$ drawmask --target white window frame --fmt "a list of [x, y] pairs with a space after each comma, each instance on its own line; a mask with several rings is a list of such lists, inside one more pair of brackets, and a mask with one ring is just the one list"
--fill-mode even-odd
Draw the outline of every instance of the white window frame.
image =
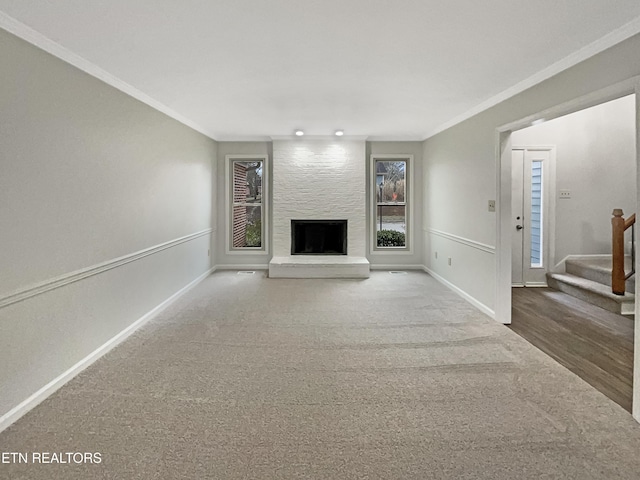
[[[414, 219], [413, 215], [414, 195], [414, 158], [412, 154], [370, 154], [370, 184], [369, 189], [370, 217], [369, 254], [374, 255], [409, 255], [413, 254], [413, 233]], [[405, 222], [405, 247], [377, 247], [377, 241], [376, 210], [377, 204], [377, 184], [376, 161], [406, 161], [405, 180]]]
[[[230, 255], [263, 255], [269, 253], [269, 227], [268, 223], [269, 215], [269, 160], [268, 155], [260, 154], [230, 154], [225, 156], [225, 225], [226, 253]], [[233, 218], [232, 211], [233, 207], [232, 190], [233, 175], [232, 164], [236, 161], [246, 162], [255, 161], [263, 161], [262, 184], [261, 221], [262, 229], [262, 239], [260, 247], [250, 247], [234, 248], [232, 245], [232, 238], [233, 230], [232, 226]]]

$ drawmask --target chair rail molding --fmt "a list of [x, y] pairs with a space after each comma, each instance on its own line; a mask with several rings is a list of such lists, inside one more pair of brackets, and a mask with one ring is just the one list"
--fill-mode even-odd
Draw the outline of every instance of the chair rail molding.
[[0, 297], [0, 309], [41, 294], [110, 270], [165, 250], [206, 235], [212, 234], [213, 229], [209, 228], [156, 245], [136, 252], [68, 273], [38, 283], [18, 290], [3, 297]]
[[485, 244], [477, 241], [453, 234], [439, 230], [431, 228], [424, 228], [424, 231], [456, 242], [491, 254], [495, 254], [496, 247], [491, 245]]

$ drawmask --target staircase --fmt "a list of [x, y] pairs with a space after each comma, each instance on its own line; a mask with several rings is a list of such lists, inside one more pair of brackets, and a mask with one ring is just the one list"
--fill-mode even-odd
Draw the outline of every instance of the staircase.
[[[547, 274], [547, 280], [550, 287], [618, 314], [627, 315], [634, 313], [635, 297], [635, 275], [627, 279], [625, 287], [626, 291], [625, 295], [617, 295], [612, 293], [612, 255], [594, 255], [569, 258], [565, 261], [565, 272]], [[624, 256], [625, 271], [631, 271], [631, 256]]]

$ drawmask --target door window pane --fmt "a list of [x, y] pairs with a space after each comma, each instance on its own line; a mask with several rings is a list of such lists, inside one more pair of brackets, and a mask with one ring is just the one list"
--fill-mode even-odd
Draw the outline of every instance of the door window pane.
[[532, 168], [531, 177], [531, 217], [530, 221], [531, 227], [531, 267], [542, 267], [543, 262], [542, 253], [543, 231], [542, 227], [543, 223], [542, 196], [542, 161], [536, 160], [531, 161]]

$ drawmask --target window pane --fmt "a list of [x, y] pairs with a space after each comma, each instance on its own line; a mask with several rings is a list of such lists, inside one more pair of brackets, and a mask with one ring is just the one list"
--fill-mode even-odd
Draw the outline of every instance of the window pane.
[[376, 208], [376, 221], [377, 247], [406, 247], [405, 235], [406, 231], [406, 205], [396, 205], [378, 204]]
[[542, 161], [532, 160], [531, 193], [531, 259], [530, 257], [531, 267], [541, 267], [543, 262], [542, 255], [542, 243], [543, 239], [542, 232]]
[[406, 161], [376, 161], [376, 170], [377, 202], [387, 203], [405, 202], [405, 183]]
[[263, 167], [262, 162], [258, 161], [249, 162], [233, 161], [233, 203], [260, 203], [262, 199], [262, 181]]
[[261, 206], [233, 206], [233, 221], [232, 244], [234, 248], [255, 247], [262, 247], [262, 233], [261, 210]]

